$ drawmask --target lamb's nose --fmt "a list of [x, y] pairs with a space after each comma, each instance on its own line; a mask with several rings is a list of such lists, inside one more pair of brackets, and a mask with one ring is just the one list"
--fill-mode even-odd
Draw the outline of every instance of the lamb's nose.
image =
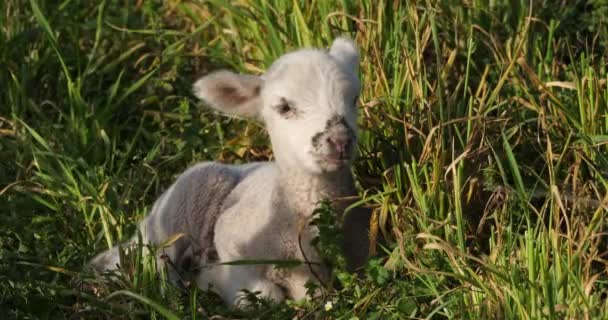
[[331, 136], [327, 137], [327, 141], [335, 150], [337, 152], [340, 154], [344, 155], [347, 151], [350, 144], [350, 139], [345, 135], [334, 135], [336, 136]]

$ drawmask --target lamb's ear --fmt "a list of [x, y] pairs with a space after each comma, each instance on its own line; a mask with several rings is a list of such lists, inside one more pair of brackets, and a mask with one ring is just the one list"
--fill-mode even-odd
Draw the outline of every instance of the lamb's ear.
[[193, 91], [196, 97], [204, 101], [211, 107], [224, 113], [240, 116], [252, 117], [257, 115], [262, 105], [260, 96], [260, 92], [263, 81], [260, 77], [249, 75], [243, 75], [224, 70], [220, 70], [204, 76], [196, 81], [193, 86]]
[[359, 56], [357, 47], [353, 40], [343, 37], [337, 37], [333, 42], [330, 49], [329, 53], [334, 57], [340, 61], [347, 67], [353, 71], [356, 74], [358, 70], [359, 60]]

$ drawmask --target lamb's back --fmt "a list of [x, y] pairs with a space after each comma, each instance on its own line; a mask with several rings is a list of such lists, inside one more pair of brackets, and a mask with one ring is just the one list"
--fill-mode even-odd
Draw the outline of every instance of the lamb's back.
[[203, 162], [190, 168], [182, 174], [176, 181], [156, 202], [149, 215], [141, 224], [145, 228], [148, 240], [154, 243], [161, 243], [174, 234], [185, 233], [184, 238], [175, 243], [176, 256], [177, 260], [187, 248], [192, 247], [192, 254], [199, 254], [206, 255], [211, 254], [215, 251], [213, 247], [214, 227], [218, 218], [221, 214], [223, 205], [227, 197], [237, 186], [242, 180], [264, 163], [252, 163], [245, 165], [227, 165], [214, 162]]

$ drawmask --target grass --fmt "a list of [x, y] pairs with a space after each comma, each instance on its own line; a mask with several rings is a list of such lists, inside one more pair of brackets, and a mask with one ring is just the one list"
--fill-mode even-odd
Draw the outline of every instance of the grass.
[[[237, 1], [78, 1], [6, 0], [0, 3], [0, 268], [0, 308], [4, 317], [23, 319], [98, 318], [208, 319], [213, 317], [274, 319], [483, 319], [604, 319], [608, 313], [608, 225], [606, 201], [608, 188], [608, 38], [605, 0], [576, 1], [568, 6], [545, 0], [531, 2], [514, 0], [476, 1]], [[384, 238], [360, 279], [336, 264], [334, 284], [321, 299], [299, 304], [256, 301], [252, 310], [230, 310], [215, 294], [187, 286], [172, 286], [160, 280], [153, 263], [139, 252], [132, 255], [126, 276], [97, 277], [82, 271], [88, 258], [129, 236], [158, 196], [180, 172], [196, 162], [210, 159], [233, 163], [271, 158], [267, 137], [257, 123], [220, 118], [196, 103], [189, 90], [196, 76], [221, 67], [259, 74], [284, 52], [303, 46], [328, 46], [336, 35], [354, 36], [361, 49], [360, 152], [354, 169], [364, 204], [374, 209], [372, 238]], [[332, 251], [331, 218], [325, 215], [326, 233], [320, 240], [328, 252]]]

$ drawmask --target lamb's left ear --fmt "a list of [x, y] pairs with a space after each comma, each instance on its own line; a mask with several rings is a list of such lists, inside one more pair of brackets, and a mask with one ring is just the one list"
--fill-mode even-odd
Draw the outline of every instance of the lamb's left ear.
[[343, 37], [339, 37], [334, 40], [331, 46], [329, 53], [334, 57], [340, 61], [347, 67], [351, 70], [356, 74], [358, 70], [359, 60], [359, 56], [357, 47], [353, 40]]
[[259, 76], [237, 74], [226, 70], [221, 70], [202, 77], [195, 82], [193, 86], [193, 91], [196, 97], [204, 101], [211, 107], [224, 113], [240, 116], [253, 117], [257, 115], [262, 106], [260, 92], [263, 81]]

